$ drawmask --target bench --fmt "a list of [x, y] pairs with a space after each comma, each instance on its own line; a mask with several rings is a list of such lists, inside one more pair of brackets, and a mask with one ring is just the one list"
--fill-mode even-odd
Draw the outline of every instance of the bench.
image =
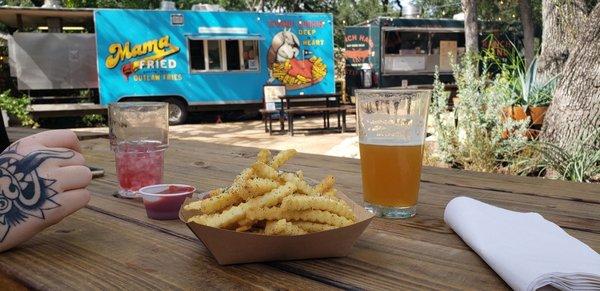
[[107, 108], [101, 105], [92, 103], [66, 103], [62, 104], [34, 104], [30, 105], [28, 109], [34, 117], [39, 118], [59, 117], [70, 116], [83, 116], [89, 114], [107, 114]]
[[342, 126], [341, 120], [343, 115], [345, 115], [345, 107], [340, 105], [340, 100], [341, 94], [336, 93], [334, 94], [316, 94], [294, 95], [284, 95], [279, 97], [282, 103], [280, 111], [280, 120], [283, 125], [283, 116], [287, 116], [288, 122], [288, 132], [292, 137], [294, 134], [294, 118], [298, 115], [321, 115], [323, 118], [323, 125], [324, 129], [330, 129], [330, 118], [331, 114], [335, 114], [337, 117], [337, 129], [344, 133], [345, 126]]
[[[260, 114], [261, 112], [263, 122], [264, 122], [265, 131], [267, 134], [267, 132], [271, 134], [273, 133], [272, 127], [272, 123], [275, 115], [278, 115], [279, 111], [280, 110], [274, 109], [259, 109]], [[280, 129], [280, 131], [284, 131], [283, 124], [281, 124]]]

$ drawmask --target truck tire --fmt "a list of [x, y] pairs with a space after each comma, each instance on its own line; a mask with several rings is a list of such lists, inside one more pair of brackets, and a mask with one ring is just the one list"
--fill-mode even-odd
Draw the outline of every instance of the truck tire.
[[169, 103], [169, 124], [172, 125], [177, 125], [182, 124], [186, 121], [188, 113], [186, 104], [180, 100], [174, 98], [170, 98], [165, 101]]

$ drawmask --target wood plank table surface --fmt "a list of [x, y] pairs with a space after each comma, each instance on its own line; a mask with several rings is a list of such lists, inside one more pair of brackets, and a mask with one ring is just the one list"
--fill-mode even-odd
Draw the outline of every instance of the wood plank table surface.
[[[88, 206], [13, 250], [0, 254], [0, 284], [13, 288], [52, 289], [60, 290], [73, 289], [261, 289], [388, 289], [501, 290], [509, 288], [443, 221], [443, 210], [449, 200], [460, 195], [465, 195], [512, 210], [538, 212], [596, 250], [600, 250], [600, 187], [594, 185], [425, 167], [423, 171], [417, 217], [404, 220], [375, 219], [356, 243], [348, 257], [226, 266], [219, 266], [209, 252], [181, 221], [156, 221], [148, 219], [140, 201], [115, 198], [113, 194], [117, 187], [113, 156], [105, 138], [82, 141], [88, 165], [104, 167], [107, 175], [93, 181], [90, 190], [94, 193]], [[202, 191], [226, 185], [244, 168], [253, 162], [258, 149], [188, 141], [173, 140], [165, 161], [165, 181], [192, 184]], [[361, 201], [361, 185], [359, 160], [304, 154], [300, 154], [287, 165], [287, 169], [302, 169], [307, 177], [318, 179], [328, 174], [336, 175], [338, 188], [356, 201]]]

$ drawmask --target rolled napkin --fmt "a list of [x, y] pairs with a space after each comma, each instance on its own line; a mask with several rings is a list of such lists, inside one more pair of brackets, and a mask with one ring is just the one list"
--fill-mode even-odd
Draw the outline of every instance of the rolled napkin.
[[551, 286], [561, 290], [600, 290], [600, 255], [585, 244], [569, 235], [557, 225], [545, 219], [537, 213], [524, 213], [511, 211], [497, 207], [466, 197], [457, 197], [450, 201], [446, 207], [444, 215], [445, 222], [514, 290], [534, 290], [546, 286]]

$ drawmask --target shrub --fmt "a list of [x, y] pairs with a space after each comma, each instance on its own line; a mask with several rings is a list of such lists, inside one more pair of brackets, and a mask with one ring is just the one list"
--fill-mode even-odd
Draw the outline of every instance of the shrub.
[[104, 116], [100, 114], [87, 114], [82, 117], [82, 122], [84, 126], [89, 127], [106, 126]]
[[30, 104], [30, 99], [25, 96], [19, 97], [13, 97], [10, 93], [10, 89], [0, 94], [0, 108], [7, 111], [7, 113], [15, 117], [20, 121], [22, 126], [30, 126], [35, 128], [39, 126], [31, 116], [28, 108]]
[[[459, 102], [455, 105], [454, 112], [450, 113], [446, 109], [447, 94], [444, 90], [444, 85], [439, 80], [439, 74], [435, 75], [433, 98], [431, 110], [438, 142], [437, 153], [446, 162], [457, 167], [475, 171], [495, 172], [502, 171], [512, 172], [512, 157], [518, 155], [519, 151], [527, 141], [525, 134], [529, 120], [517, 121], [502, 118], [502, 108], [509, 105], [510, 96], [512, 93], [510, 80], [506, 75], [501, 73], [488, 80], [488, 71], [484, 62], [481, 75], [478, 68], [480, 57], [476, 55], [465, 55], [459, 63], [453, 65], [453, 72], [459, 94]], [[503, 130], [510, 130], [511, 133], [507, 139], [502, 138]]]
[[[600, 137], [600, 129], [585, 139], [572, 142], [576, 145], [574, 151], [568, 151], [552, 144], [539, 141], [529, 141], [526, 136], [529, 119], [518, 121], [503, 116], [502, 108], [510, 106], [539, 106], [548, 105], [552, 98], [556, 77], [544, 82], [538, 82], [536, 74], [538, 61], [533, 61], [525, 72], [523, 59], [516, 49], [506, 52], [507, 60], [500, 60], [492, 50], [484, 50], [482, 55], [468, 55], [463, 57], [459, 63], [453, 65], [453, 73], [458, 89], [459, 101], [452, 112], [447, 110], [448, 93], [444, 91], [444, 85], [439, 79], [439, 73], [435, 73], [433, 100], [430, 110], [433, 126], [437, 140], [437, 147], [428, 148], [427, 162], [435, 163], [438, 156], [443, 162], [452, 166], [469, 170], [524, 175], [543, 175], [547, 177], [582, 182], [600, 181], [600, 148], [588, 145], [587, 140]], [[502, 138], [502, 132], [508, 133], [508, 138]], [[435, 151], [434, 156], [429, 152]]]
[[579, 141], [575, 141], [575, 145], [573, 150], [569, 151], [550, 143], [542, 142], [533, 143], [533, 147], [538, 150], [542, 157], [540, 165], [550, 171], [555, 171], [559, 179], [581, 182], [588, 182], [597, 178], [600, 173], [600, 148], [596, 146], [590, 145], [589, 140], [600, 137], [600, 129], [589, 136]]

